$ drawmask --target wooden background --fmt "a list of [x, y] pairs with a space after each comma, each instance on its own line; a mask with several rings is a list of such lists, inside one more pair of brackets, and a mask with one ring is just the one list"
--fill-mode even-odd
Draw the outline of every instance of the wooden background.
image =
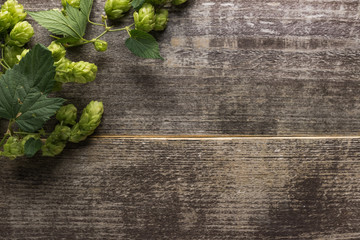
[[[360, 239], [360, 114], [360, 50], [359, 45], [360, 23], [360, 2], [356, 0], [191, 0], [182, 8], [171, 8], [169, 25], [165, 32], [156, 34], [165, 61], [138, 59], [124, 47], [125, 33], [117, 33], [104, 37], [109, 43], [109, 51], [97, 54], [90, 45], [68, 50], [70, 59], [95, 62], [100, 67], [96, 81], [85, 85], [66, 85], [60, 95], [82, 108], [91, 100], [102, 100], [105, 107], [104, 120], [92, 138], [80, 144], [69, 144], [63, 154], [56, 159], [39, 157], [12, 161], [0, 159], [0, 239], [257, 239]], [[42, 10], [59, 7], [59, 0], [19, 0], [28, 10]], [[37, 30], [33, 42], [50, 43], [49, 33], [30, 20]], [[99, 20], [106, 0], [95, 0], [92, 19]], [[89, 27], [87, 37], [91, 38], [100, 33], [100, 29]], [[119, 26], [128, 24], [132, 21], [127, 17]]]

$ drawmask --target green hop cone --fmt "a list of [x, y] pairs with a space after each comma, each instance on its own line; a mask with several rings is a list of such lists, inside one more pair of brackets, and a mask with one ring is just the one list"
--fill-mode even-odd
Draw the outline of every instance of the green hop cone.
[[20, 4], [19, 4], [17, 0], [8, 0], [2, 5], [1, 10], [2, 11], [8, 11], [10, 14], [10, 28], [14, 27], [18, 22], [23, 21], [26, 17], [27, 13], [24, 11], [24, 7]]
[[56, 63], [58, 61], [65, 56], [66, 52], [66, 51], [65, 47], [61, 45], [61, 44], [54, 41], [48, 46], [48, 48], [52, 53], [53, 58]]
[[86, 83], [95, 80], [97, 71], [97, 67], [95, 64], [87, 62], [81, 61], [79, 62], [73, 62], [70, 67], [74, 68], [73, 69], [73, 71], [74, 81], [78, 83]]
[[180, 5], [188, 1], [186, 0], [173, 0], [171, 3], [174, 5]]
[[54, 63], [54, 64], [56, 68], [56, 72], [55, 79], [57, 82], [64, 83], [73, 81], [73, 77], [71, 65], [72, 62], [68, 59], [65, 56], [58, 61]]
[[80, 8], [80, 0], [61, 0], [62, 5], [65, 9], [67, 4], [68, 4], [73, 7], [76, 8]]
[[165, 9], [161, 9], [156, 12], [156, 17], [154, 29], [156, 31], [162, 31], [166, 28], [168, 20], [168, 11]]
[[8, 11], [4, 10], [6, 11], [0, 11], [0, 32], [6, 31], [9, 28], [11, 24], [11, 15]]
[[73, 126], [70, 137], [69, 141], [72, 142], [77, 143], [86, 139], [87, 137], [88, 136], [92, 134], [99, 125], [104, 111], [102, 102], [95, 101], [91, 101], [86, 107], [83, 111], [81, 116], [79, 122]]
[[95, 80], [97, 71], [97, 67], [95, 64], [87, 62], [82, 61], [78, 62], [73, 62], [68, 59], [64, 57], [58, 61], [53, 64], [56, 66], [56, 72], [55, 79], [57, 82], [66, 83], [70, 82], [83, 83], [91, 82], [91, 81]]
[[31, 50], [27, 49], [23, 49], [23, 51], [21, 52], [22, 53], [16, 56], [19, 62], [20, 62], [22, 58], [26, 56], [26, 54]]
[[24, 154], [24, 149], [23, 145], [19, 139], [11, 136], [12, 137], [9, 137], [6, 143], [5, 143], [3, 147], [3, 151], [2, 155], [9, 158], [13, 160], [14, 159], [17, 157], [23, 156]]
[[76, 124], [77, 112], [77, 108], [72, 104], [67, 104], [69, 105], [62, 106], [58, 111], [56, 115], [56, 119], [66, 125], [74, 125]]
[[124, 16], [124, 14], [130, 10], [131, 6], [131, 0], [107, 0], [104, 8], [106, 14], [109, 19], [114, 20], [118, 19]]
[[149, 3], [153, 5], [163, 5], [167, 3], [169, 1], [165, 0], [146, 0], [146, 3]]
[[154, 29], [156, 17], [155, 19], [155, 11], [154, 7], [150, 4], [149, 3], [145, 3], [139, 10], [138, 12], [134, 12], [133, 17], [134, 15], [134, 20], [136, 29], [141, 30], [147, 32], [148, 32]]
[[6, 40], [6, 42], [8, 45], [21, 47], [25, 45], [26, 43], [30, 41], [31, 38], [34, 34], [34, 30], [30, 23], [26, 22], [28, 21], [25, 21], [17, 23], [11, 31], [9, 35], [7, 35]]
[[45, 143], [42, 147], [43, 156], [50, 156], [52, 157], [57, 155], [61, 153], [66, 145], [71, 133], [71, 129], [69, 127], [60, 125], [56, 125], [54, 131], [50, 134]]
[[3, 58], [7, 65], [11, 68], [16, 64], [20, 63], [19, 62], [19, 60], [18, 56], [21, 55], [24, 50], [25, 49], [15, 46], [6, 46], [4, 49], [4, 58]]
[[94, 46], [97, 51], [102, 52], [106, 51], [108, 46], [108, 43], [105, 41], [101, 40], [97, 40], [94, 42]]

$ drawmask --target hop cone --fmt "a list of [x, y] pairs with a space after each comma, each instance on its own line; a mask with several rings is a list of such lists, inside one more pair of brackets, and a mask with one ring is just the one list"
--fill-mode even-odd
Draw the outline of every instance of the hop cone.
[[166, 27], [168, 20], [168, 11], [165, 9], [161, 9], [156, 12], [156, 17], [154, 29], [156, 31], [163, 31]]
[[23, 6], [20, 4], [19, 4], [17, 0], [8, 0], [2, 5], [1, 10], [4, 11], [8, 11], [10, 14], [11, 15], [10, 20], [10, 28], [14, 27], [17, 23], [24, 20], [25, 19], [27, 14], [24, 10]]
[[9, 158], [13, 160], [14, 159], [17, 157], [25, 155], [24, 154], [24, 149], [23, 145], [19, 139], [15, 137], [9, 137], [7, 141], [4, 145], [3, 147], [3, 151], [1, 155]]
[[95, 80], [97, 71], [97, 67], [95, 64], [87, 62], [81, 61], [79, 62], [73, 62], [70, 67], [74, 68], [73, 69], [73, 71], [74, 81], [78, 83], [86, 83]]
[[58, 111], [56, 115], [56, 119], [66, 125], [75, 125], [76, 123], [77, 112], [77, 108], [72, 104], [70, 104], [68, 105], [62, 106]]
[[118, 19], [124, 16], [124, 13], [128, 12], [130, 10], [131, 6], [131, 1], [129, 0], [107, 0], [104, 8], [106, 14], [108, 18], [113, 20]]
[[97, 40], [94, 42], [94, 46], [97, 51], [102, 52], [107, 50], [108, 44], [106, 41], [101, 40]]
[[104, 111], [102, 102], [92, 101], [86, 106], [86, 107], [83, 111], [79, 121], [76, 125], [74, 125], [71, 131], [71, 135], [69, 141], [76, 143], [85, 140], [87, 136], [91, 135], [99, 125]]
[[15, 64], [18, 64], [20, 60], [19, 60], [18, 56], [20, 56], [24, 50], [25, 49], [15, 46], [6, 46], [4, 49], [4, 60], [11, 69]]
[[28, 21], [24, 21], [16, 24], [12, 30], [11, 29], [10, 35], [7, 36], [6, 41], [8, 45], [21, 47], [25, 45], [26, 43], [30, 41], [31, 38], [34, 34], [34, 30], [30, 23], [26, 22]]
[[6, 31], [10, 26], [11, 24], [11, 14], [6, 10], [2, 11], [0, 11], [0, 32]]
[[61, 0], [62, 4], [62, 5], [65, 9], [67, 4], [68, 4], [73, 7], [76, 8], [80, 8], [80, 0]]
[[138, 29], [147, 32], [148, 32], [154, 29], [156, 17], [155, 19], [155, 11], [154, 7], [150, 4], [149, 3], [145, 3], [139, 10], [138, 12], [134, 12], [133, 17], [134, 15], [135, 27]]
[[68, 59], [64, 57], [58, 61], [54, 63], [56, 70], [55, 80], [58, 82], [64, 83], [73, 81], [73, 77], [71, 65], [72, 62]]
[[50, 135], [47, 139], [45, 143], [42, 147], [43, 156], [55, 156], [61, 153], [66, 145], [67, 142], [70, 136], [71, 130], [70, 128], [66, 126], [56, 125], [55, 129]]
[[48, 48], [52, 53], [53, 58], [56, 63], [58, 61], [65, 56], [66, 52], [65, 47], [64, 48], [61, 44], [54, 41], [48, 46]]
[[96, 79], [97, 67], [95, 64], [82, 61], [78, 62], [72, 62], [68, 59], [64, 57], [57, 62], [55, 62], [56, 70], [55, 80], [58, 82], [65, 83], [69, 82], [84, 83], [90, 82]]

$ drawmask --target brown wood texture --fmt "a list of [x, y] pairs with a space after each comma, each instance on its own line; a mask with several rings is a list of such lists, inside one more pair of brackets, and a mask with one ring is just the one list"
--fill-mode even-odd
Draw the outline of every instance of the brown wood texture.
[[80, 145], [70, 145], [59, 159], [43, 158], [6, 162], [0, 161], [1, 186], [0, 205], [0, 238], [7, 239], [199, 239], [360, 239], [360, 139], [214, 139], [203, 140], [133, 139], [99, 139], [91, 140]]
[[[358, 134], [360, 127], [360, 79], [359, 21], [360, 2], [356, 0], [190, 0], [183, 8], [170, 8], [170, 21], [165, 33], [156, 33], [165, 61], [138, 59], [124, 47], [125, 33], [118, 33], [104, 37], [109, 43], [109, 51], [102, 53], [95, 52], [91, 45], [69, 50], [68, 57], [75, 61], [83, 60], [94, 62], [100, 67], [96, 81], [85, 85], [66, 85], [59, 96], [66, 98], [82, 109], [90, 100], [103, 100], [105, 108], [104, 120], [92, 138], [80, 144], [69, 145], [59, 158], [37, 158], [12, 161], [0, 159], [0, 239], [227, 239], [306, 239], [329, 240], [360, 239], [360, 139], [356, 137], [318, 137], [333, 135], [353, 136]], [[58, 9], [60, 0], [19, 0], [28, 10]], [[49, 33], [29, 19], [37, 30], [32, 42], [50, 43]], [[262, 137], [244, 138], [220, 138], [227, 135], [309, 136], [306, 138]], [[106, 0], [95, 0], [92, 20], [99, 20]], [[89, 27], [86, 37], [91, 38], [101, 33], [96, 27]], [[129, 25], [131, 20], [126, 19], [117, 26]], [[123, 137], [135, 135], [134, 140]]]
[[[91, 45], [69, 51], [69, 56], [74, 60], [88, 60], [99, 64], [99, 73], [95, 82], [85, 85], [67, 85], [61, 95], [82, 107], [93, 99], [103, 100], [106, 107], [104, 121], [97, 134], [144, 135], [185, 134], [298, 135], [357, 135], [360, 129], [360, 103], [359, 98], [360, 56], [358, 36], [360, 31], [359, 14], [359, 1], [297, 0], [270, 1], [260, 0], [196, 0], [179, 9], [171, 8], [168, 28], [165, 32], [156, 34], [165, 61], [139, 59], [131, 54], [123, 44], [128, 35], [123, 32], [105, 36], [109, 44], [109, 52], [96, 53]], [[31, 10], [41, 10], [59, 7], [59, 1], [22, 0], [25, 7]], [[96, 0], [91, 19], [99, 21], [105, 0]], [[37, 26], [37, 33], [33, 42], [49, 43], [48, 32]], [[99, 34], [101, 29], [90, 26], [87, 37], [91, 38]], [[131, 23], [128, 18], [117, 25], [121, 26]]]

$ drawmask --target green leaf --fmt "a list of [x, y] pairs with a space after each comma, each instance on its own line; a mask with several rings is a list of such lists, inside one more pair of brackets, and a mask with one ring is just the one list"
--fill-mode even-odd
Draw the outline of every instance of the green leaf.
[[163, 59], [160, 55], [159, 48], [159, 46], [156, 40], [153, 36], [146, 32], [134, 29], [130, 31], [130, 33], [131, 37], [126, 40], [125, 44], [129, 50], [138, 56], [143, 58], [160, 59], [164, 60]]
[[138, 9], [144, 4], [145, 0], [133, 0], [131, 4], [134, 9]]
[[21, 60], [19, 64], [8, 70], [0, 78], [0, 117], [10, 120], [14, 119], [22, 130], [28, 132], [34, 132], [42, 127], [45, 122], [60, 108], [64, 101], [64, 99], [58, 98], [47, 98], [47, 95], [53, 87], [54, 83], [55, 70], [54, 63], [51, 52], [45, 47], [39, 44], [38, 44]]
[[92, 8], [93, 0], [81, 0], [80, 5], [80, 9], [75, 8], [67, 4], [66, 11], [66, 16], [64, 16], [62, 12], [58, 10], [54, 10], [34, 12], [28, 12], [30, 16], [42, 26], [54, 34], [58, 35], [62, 35], [65, 37], [71, 37], [76, 39], [80, 39], [84, 36], [90, 13]]
[[31, 139], [27, 140], [24, 146], [24, 153], [26, 157], [32, 157], [41, 149], [42, 145], [42, 141], [40, 139], [30, 138]]

